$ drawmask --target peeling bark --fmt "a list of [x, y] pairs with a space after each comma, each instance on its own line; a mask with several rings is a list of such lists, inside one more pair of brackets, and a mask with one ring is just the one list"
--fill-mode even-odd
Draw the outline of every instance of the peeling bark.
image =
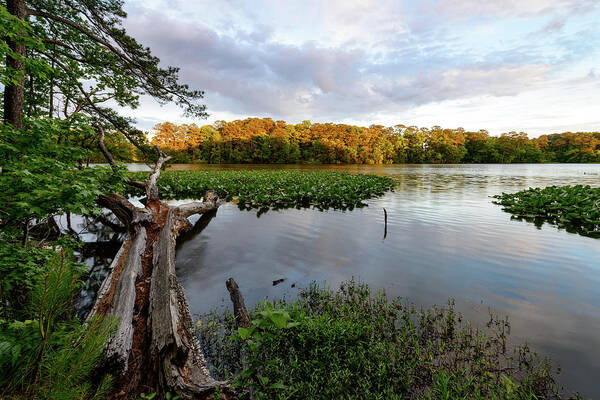
[[235, 398], [235, 394], [226, 382], [215, 381], [210, 374], [205, 360], [193, 331], [192, 319], [184, 292], [177, 280], [175, 270], [176, 241], [179, 234], [191, 228], [188, 217], [195, 214], [213, 213], [225, 200], [219, 199], [215, 192], [208, 191], [202, 201], [172, 207], [160, 201], [156, 184], [163, 164], [171, 158], [159, 150], [159, 160], [145, 185], [147, 198], [144, 208], [135, 207], [124, 197], [115, 193], [101, 196], [98, 200], [99, 204], [111, 210], [127, 228], [125, 241], [111, 264], [109, 274], [103, 283], [88, 319], [98, 314], [120, 318], [117, 331], [107, 343], [104, 369], [115, 376], [115, 389], [111, 399], [134, 399], [142, 392], [158, 394], [157, 398], [163, 398], [166, 392], [176, 393], [183, 399], [207, 399], [218, 388], [222, 389], [223, 398]]
[[129, 247], [125, 262], [124, 267], [119, 280], [115, 282], [115, 294], [113, 298], [111, 311], [106, 314], [120, 318], [119, 325], [117, 331], [111, 338], [106, 346], [106, 363], [114, 368], [112, 370], [123, 373], [128, 367], [129, 349], [131, 349], [133, 337], [133, 328], [132, 324], [136, 294], [136, 281], [141, 272], [141, 260], [146, 246], [146, 231], [140, 227], [136, 227], [136, 231]]

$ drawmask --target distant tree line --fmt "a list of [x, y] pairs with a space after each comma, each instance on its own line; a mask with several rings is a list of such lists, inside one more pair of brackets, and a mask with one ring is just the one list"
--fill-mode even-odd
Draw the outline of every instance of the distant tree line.
[[[497, 136], [492, 136], [485, 130], [467, 131], [462, 128], [446, 129], [436, 126], [429, 128], [400, 125], [389, 127], [378, 125], [362, 127], [343, 124], [302, 122], [297, 125], [265, 118], [249, 118], [230, 122], [218, 121], [213, 125], [175, 124], [168, 122], [156, 124], [151, 142], [170, 152], [178, 162], [237, 163], [323, 163], [327, 164], [344, 163], [372, 164], [407, 163], [530, 163], [553, 162], [600, 162], [600, 132], [570, 132], [543, 135], [537, 138], [529, 138], [525, 132], [510, 132]], [[109, 136], [107, 142], [115, 148], [113, 153], [125, 160], [133, 160], [136, 156], [135, 150], [124, 141], [111, 141]]]

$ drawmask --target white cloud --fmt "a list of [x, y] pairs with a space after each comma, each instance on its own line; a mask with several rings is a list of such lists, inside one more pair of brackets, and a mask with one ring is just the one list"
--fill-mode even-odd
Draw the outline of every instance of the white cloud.
[[[430, 3], [426, 2], [359, 0], [322, 2], [316, 0], [276, 2], [265, 0], [250, 4], [240, 0], [218, 3], [171, 1], [167, 6], [159, 0], [129, 3], [130, 13], [126, 26], [130, 33], [152, 49], [167, 64], [180, 66], [182, 78], [193, 87], [205, 90], [210, 121], [254, 116], [269, 117], [295, 122], [303, 120], [390, 124], [403, 123], [423, 125], [462, 126], [469, 129], [485, 128], [497, 133], [507, 130], [525, 130], [533, 134], [570, 129], [598, 129], [598, 119], [592, 105], [600, 102], [600, 86], [596, 79], [600, 49], [600, 33], [594, 28], [598, 15], [594, 2], [563, 0], [539, 1], [502, 0], [494, 3], [465, 0]], [[143, 128], [164, 120], [186, 122], [173, 105], [160, 109], [145, 98], [140, 108], [127, 114], [138, 117]]]
[[527, 17], [550, 13], [558, 11], [575, 12], [581, 12], [593, 9], [598, 7], [598, 2], [595, 0], [496, 0], [492, 1], [470, 0], [447, 0], [439, 2], [437, 9], [457, 15], [469, 16], [475, 14], [479, 14], [495, 16], [516, 16]]

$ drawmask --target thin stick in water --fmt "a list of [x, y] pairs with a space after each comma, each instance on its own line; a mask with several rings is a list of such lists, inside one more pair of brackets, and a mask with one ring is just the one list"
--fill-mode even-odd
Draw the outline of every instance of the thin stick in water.
[[383, 239], [385, 240], [387, 236], [387, 211], [384, 207], [383, 209], [384, 213], [384, 235]]

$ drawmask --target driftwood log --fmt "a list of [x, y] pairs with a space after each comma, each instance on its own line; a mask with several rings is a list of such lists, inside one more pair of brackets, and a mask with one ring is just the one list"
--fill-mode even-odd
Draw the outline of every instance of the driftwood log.
[[[225, 395], [220, 398], [235, 398], [226, 382], [217, 381], [211, 377], [193, 330], [192, 319], [184, 292], [177, 280], [175, 272], [175, 254], [176, 240], [179, 234], [192, 227], [187, 218], [193, 215], [214, 212], [225, 200], [219, 198], [215, 192], [208, 190], [201, 202], [194, 202], [178, 206], [170, 206], [160, 201], [157, 184], [162, 165], [171, 158], [158, 149], [159, 158], [146, 183], [131, 181], [133, 185], [146, 188], [145, 208], [136, 207], [124, 197], [114, 193], [100, 196], [98, 204], [112, 211], [127, 229], [124, 242], [110, 265], [110, 271], [99, 290], [98, 297], [87, 319], [100, 315], [118, 318], [119, 324], [116, 332], [106, 344], [106, 355], [103, 369], [116, 376], [112, 399], [137, 399], [140, 393], [157, 393], [157, 398], [163, 398], [167, 392], [175, 393], [183, 399], [207, 399], [218, 387]], [[103, 132], [99, 131], [101, 148], [104, 153]], [[114, 165], [112, 157], [106, 158]]]

